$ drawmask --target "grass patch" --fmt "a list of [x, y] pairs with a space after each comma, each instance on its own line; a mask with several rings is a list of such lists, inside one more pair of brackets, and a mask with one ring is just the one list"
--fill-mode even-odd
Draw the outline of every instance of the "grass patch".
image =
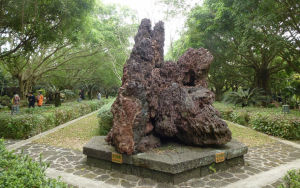
[[260, 133], [256, 131], [249, 128], [243, 127], [241, 127], [231, 122], [226, 121], [232, 133], [232, 137], [237, 140], [243, 143], [249, 147], [261, 146], [262, 145], [274, 142], [276, 142], [268, 136]]
[[[61, 129], [54, 133], [48, 135], [35, 141], [35, 142], [49, 145], [78, 150], [82, 151], [83, 146], [93, 137], [99, 135], [100, 130], [97, 115], [99, 113], [95, 113], [95, 114], [75, 122], [67, 127]], [[241, 127], [231, 122], [227, 121], [228, 126], [232, 132], [232, 137], [250, 147], [260, 146], [266, 144], [276, 142], [268, 136], [246, 127]]]
[[66, 127], [61, 129], [54, 133], [48, 135], [35, 141], [36, 143], [40, 143], [55, 146], [77, 150], [83, 151], [82, 150], [83, 146], [93, 137], [99, 135], [99, 128], [98, 124], [97, 113], [94, 114], [89, 116], [85, 118], [75, 122], [72, 124]]

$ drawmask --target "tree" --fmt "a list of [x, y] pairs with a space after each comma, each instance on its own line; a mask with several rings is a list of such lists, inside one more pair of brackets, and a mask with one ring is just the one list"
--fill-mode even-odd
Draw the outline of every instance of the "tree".
[[279, 35], [278, 37], [282, 38], [284, 45], [285, 50], [280, 53], [280, 55], [288, 64], [294, 71], [300, 73], [300, 37], [299, 39], [300, 31], [300, 13], [299, 2], [296, 0], [269, 0], [264, 2], [264, 7], [262, 10], [264, 13], [262, 18], [267, 23], [273, 27], [278, 29], [282, 31], [283, 35]]
[[5, 95], [9, 95], [10, 92], [12, 93], [14, 91], [8, 91], [8, 88], [15, 88], [17, 87], [17, 83], [16, 80], [14, 80], [10, 74], [0, 65], [0, 96]]
[[[61, 90], [65, 88], [73, 90], [74, 89], [83, 89], [87, 91], [90, 98], [92, 98], [94, 91], [99, 90], [104, 94], [109, 94], [120, 86], [123, 66], [130, 53], [129, 47], [130, 45], [129, 38], [133, 36], [137, 29], [137, 21], [130, 10], [113, 6], [100, 6], [95, 11], [95, 15], [91, 17], [88, 27], [91, 27], [90, 31], [86, 37], [94, 44], [98, 44], [99, 48], [97, 53], [84, 58], [75, 58], [60, 67], [54, 71], [49, 72], [45, 74], [40, 83], [47, 86], [47, 81], [58, 87]], [[129, 19], [131, 19], [131, 23], [127, 23]]]
[[82, 23], [85, 22], [86, 17], [93, 9], [95, 3], [94, 0], [76, 0], [72, 1], [66, 0], [20, 0], [16, 1], [12, 0], [0, 0], [0, 60], [5, 60], [19, 56], [25, 55], [29, 52], [32, 52], [37, 49], [39, 45], [47, 45], [61, 43], [68, 41], [73, 41], [77, 40], [76, 33], [84, 29]]
[[[95, 69], [95, 61], [102, 59], [108, 59], [114, 71], [114, 74], [120, 78], [121, 71], [119, 64], [123, 65], [128, 55], [129, 38], [132, 34], [135, 28], [135, 24], [128, 24], [124, 23], [124, 20], [131, 16], [130, 11], [126, 9], [119, 10], [115, 7], [100, 5], [94, 8], [93, 14], [87, 15], [86, 21], [82, 23], [81, 28], [86, 28], [72, 35], [77, 39], [73, 41], [66, 40], [62, 42], [51, 43], [48, 45], [38, 45], [32, 52], [28, 52], [24, 55], [15, 57], [12, 61], [5, 61], [4, 65], [11, 75], [19, 81], [20, 90], [20, 94], [23, 98], [38, 81], [50, 75], [49, 73], [55, 71], [64, 69], [69, 73], [65, 75], [71, 76], [73, 73], [73, 79], [70, 84], [77, 80], [74, 76], [81, 78], [80, 83], [84, 80], [94, 80], [90, 76]], [[89, 55], [99, 59], [88, 59]], [[81, 72], [85, 72], [90, 71], [85, 75], [80, 74]], [[62, 82], [66, 82], [65, 78]], [[95, 55], [100, 54], [100, 57]], [[86, 61], [92, 61], [87, 63]], [[73, 67], [75, 63], [77, 65]]]
[[57, 45], [49, 47], [41, 47], [35, 52], [30, 53], [26, 56], [21, 56], [17, 58], [12, 62], [4, 64], [5, 68], [9, 71], [14, 78], [18, 80], [19, 84], [21, 98], [24, 98], [26, 94], [30, 92], [35, 84], [40, 79], [48, 72], [53, 71], [57, 69], [63, 65], [74, 59], [81, 58], [93, 55], [93, 54], [97, 53], [97, 49], [90, 50], [87, 48], [77, 48], [72, 45], [65, 44], [63, 45]]
[[[228, 1], [224, 0], [206, 0], [204, 7], [196, 7], [191, 14], [188, 22], [190, 38], [192, 45], [203, 44], [205, 48], [208, 48], [216, 56], [221, 56], [225, 57], [227, 63], [234, 67], [246, 68], [252, 70], [248, 73], [255, 73], [252, 75], [246, 74], [247, 77], [252, 77], [253, 83], [253, 87], [263, 88], [269, 95], [271, 91], [270, 86], [270, 81], [271, 75], [285, 68], [282, 59], [277, 58], [279, 54], [283, 51], [282, 39], [278, 37], [282, 34], [282, 31], [269, 25], [263, 24], [265, 20], [261, 19], [262, 17], [260, 10], [265, 5], [257, 1], [242, 2], [233, 0]], [[201, 39], [199, 36], [200, 32]]]

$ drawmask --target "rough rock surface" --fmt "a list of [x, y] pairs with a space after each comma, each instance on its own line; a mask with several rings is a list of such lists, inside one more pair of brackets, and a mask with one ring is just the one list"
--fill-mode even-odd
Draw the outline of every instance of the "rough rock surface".
[[164, 35], [164, 27], [163, 22], [157, 23], [152, 31], [151, 26], [151, 22], [147, 19], [143, 19], [135, 39], [135, 45], [123, 71], [122, 85], [119, 90], [117, 98], [112, 107], [113, 118], [113, 127], [105, 140], [115, 146], [117, 150], [121, 153], [131, 154], [135, 152], [143, 152], [160, 145], [160, 138], [175, 138], [186, 144], [203, 146], [201, 145], [225, 144], [231, 140], [231, 133], [226, 123], [219, 118], [219, 114], [212, 106], [214, 99], [214, 95], [211, 91], [207, 89], [207, 83], [206, 79], [210, 64], [213, 59], [212, 55], [205, 49], [190, 49], [176, 62], [164, 62], [163, 57]]

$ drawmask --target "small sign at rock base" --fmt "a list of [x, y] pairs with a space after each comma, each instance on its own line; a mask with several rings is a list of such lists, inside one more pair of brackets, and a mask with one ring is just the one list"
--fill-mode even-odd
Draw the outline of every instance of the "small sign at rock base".
[[122, 164], [123, 160], [122, 162], [122, 154], [114, 153], [112, 153], [112, 162]]
[[223, 152], [219, 152], [221, 153], [216, 153], [216, 163], [219, 163], [225, 161], [225, 153]]

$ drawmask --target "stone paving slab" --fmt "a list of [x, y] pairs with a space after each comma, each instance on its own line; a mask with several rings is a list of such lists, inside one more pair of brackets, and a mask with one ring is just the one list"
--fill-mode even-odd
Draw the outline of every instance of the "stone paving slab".
[[7, 147], [17, 143], [18, 142], [23, 141], [21, 140], [7, 139], [4, 140], [4, 145]]
[[83, 177], [93, 180], [106, 183], [115, 186], [128, 188], [132, 187], [137, 188], [144, 188], [148, 187], [163, 188], [173, 187], [177, 188], [212, 187], [222, 187], [259, 173], [267, 171], [275, 167], [282, 165], [300, 158], [300, 150], [292, 146], [284, 144], [280, 142], [276, 142], [271, 144], [259, 147], [249, 148], [248, 152], [245, 156], [245, 166], [232, 168], [226, 171], [214, 173], [211, 171], [212, 174], [202, 178], [195, 178], [177, 185], [174, 185], [159, 183], [147, 178], [140, 178], [136, 176], [123, 174], [112, 170], [104, 170], [99, 168], [88, 166], [86, 163], [86, 157], [79, 151], [61, 148], [35, 143], [30, 143], [20, 148], [15, 152], [20, 153], [22, 149], [25, 154], [29, 154], [34, 160], [39, 160], [40, 154], [42, 155], [44, 161], [50, 163], [50, 168], [60, 171]]

